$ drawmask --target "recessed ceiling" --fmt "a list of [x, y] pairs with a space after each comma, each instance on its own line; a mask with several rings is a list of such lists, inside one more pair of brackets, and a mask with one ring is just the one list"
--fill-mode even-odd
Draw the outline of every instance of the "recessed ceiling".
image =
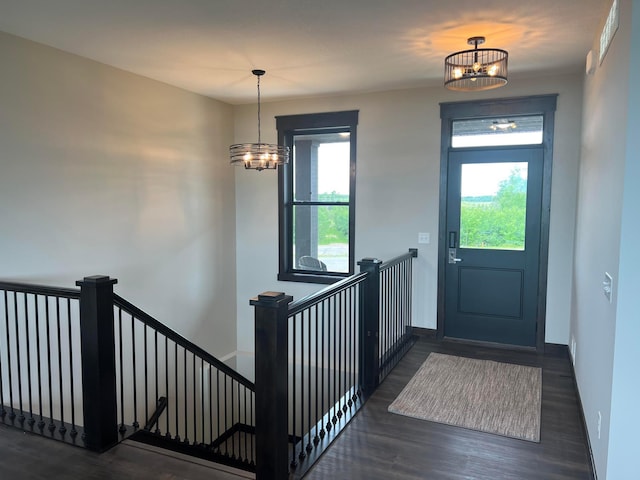
[[579, 71], [611, 2], [600, 0], [475, 1], [463, 0], [321, 0], [19, 0], [1, 0], [0, 30], [233, 104], [255, 102], [255, 77], [250, 73], [253, 68], [263, 68], [268, 72], [262, 81], [262, 98], [266, 100], [385, 90], [442, 84], [444, 57], [455, 51], [470, 48], [465, 42], [468, 37], [481, 35], [488, 39], [483, 47], [508, 49], [511, 81], [530, 73], [538, 75]]

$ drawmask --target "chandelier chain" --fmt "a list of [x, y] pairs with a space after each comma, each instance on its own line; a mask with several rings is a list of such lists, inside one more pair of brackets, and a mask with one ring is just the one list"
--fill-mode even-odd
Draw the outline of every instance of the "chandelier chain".
[[257, 79], [257, 87], [258, 107], [257, 111], [258, 119], [258, 144], [262, 143], [261, 142], [261, 108], [260, 81], [260, 77], [258, 74]]

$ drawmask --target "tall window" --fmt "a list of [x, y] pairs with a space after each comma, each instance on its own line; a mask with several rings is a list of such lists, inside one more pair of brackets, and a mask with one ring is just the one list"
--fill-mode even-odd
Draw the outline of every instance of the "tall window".
[[292, 151], [292, 158], [289, 164], [279, 168], [279, 221], [280, 243], [279, 280], [325, 283], [331, 283], [354, 272], [354, 226], [356, 129], [358, 118], [358, 111], [337, 112], [286, 116], [276, 117], [280, 144], [289, 146]]

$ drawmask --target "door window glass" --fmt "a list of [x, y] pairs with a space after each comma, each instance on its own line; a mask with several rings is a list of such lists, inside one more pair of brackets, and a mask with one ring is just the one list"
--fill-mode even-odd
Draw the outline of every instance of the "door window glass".
[[524, 162], [502, 162], [498, 163], [474, 163], [462, 164], [461, 183], [460, 234], [459, 247], [464, 248], [516, 250], [525, 250], [526, 205], [528, 164]]

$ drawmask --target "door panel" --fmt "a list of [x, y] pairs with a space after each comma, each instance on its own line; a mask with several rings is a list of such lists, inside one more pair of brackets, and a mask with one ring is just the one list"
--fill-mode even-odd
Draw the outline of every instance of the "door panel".
[[[464, 314], [475, 315], [484, 315], [519, 318], [522, 314], [523, 271], [491, 268], [481, 268], [458, 266], [459, 280], [459, 292], [458, 311]], [[484, 288], [477, 288], [480, 284]]]
[[536, 346], [538, 269], [539, 265], [543, 150], [537, 146], [528, 148], [500, 149], [457, 150], [449, 153], [447, 200], [448, 263], [445, 268], [445, 314], [444, 335], [449, 337], [528, 346]]

